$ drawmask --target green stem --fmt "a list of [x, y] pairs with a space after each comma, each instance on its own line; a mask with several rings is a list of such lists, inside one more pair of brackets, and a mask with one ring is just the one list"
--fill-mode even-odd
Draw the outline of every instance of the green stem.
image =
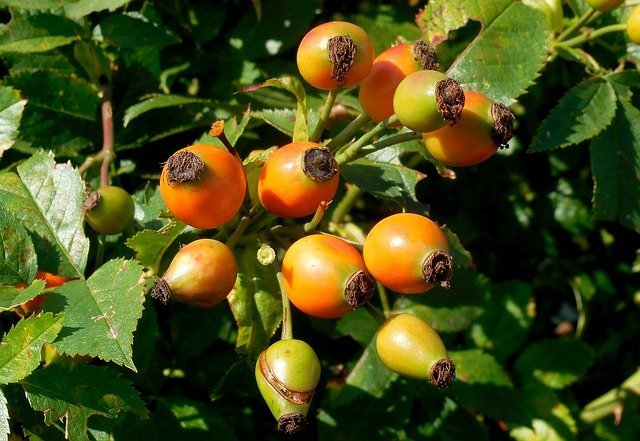
[[634, 395], [640, 395], [640, 370], [638, 370], [629, 377], [619, 386], [609, 391], [587, 404], [582, 410], [580, 414], [581, 419], [585, 422], [591, 424], [611, 414], [615, 414], [617, 410], [622, 411], [626, 402]]
[[351, 210], [353, 206], [362, 194], [363, 192], [360, 188], [352, 184], [349, 185], [345, 194], [340, 200], [336, 206], [332, 214], [331, 218], [331, 222], [337, 224], [342, 223]]
[[331, 89], [328, 93], [325, 103], [314, 131], [309, 140], [310, 141], [315, 142], [319, 141], [321, 137], [327, 122], [337, 96], [337, 89]]
[[226, 244], [230, 249], [233, 249], [238, 241], [243, 235], [255, 219], [260, 217], [264, 210], [260, 207], [254, 207], [250, 210], [248, 215], [244, 215], [229, 238], [227, 239]]
[[285, 289], [283, 276], [280, 268], [279, 262], [277, 260], [273, 263], [277, 268], [278, 266], [276, 275], [278, 282], [281, 294], [282, 306], [282, 316], [281, 339], [282, 340], [292, 339], [293, 337], [292, 321], [291, 310], [290, 302]]
[[94, 271], [103, 265], [104, 258], [106, 246], [106, 238], [105, 234], [101, 233], [98, 236], [98, 243], [94, 265]]
[[586, 32], [583, 34], [567, 40], [560, 42], [564, 46], [573, 47], [578, 46], [588, 41], [594, 40], [603, 35], [609, 33], [618, 32], [622, 32], [626, 31], [627, 27], [626, 23], [618, 23], [593, 30], [593, 31]]
[[379, 298], [382, 306], [383, 312], [383, 313], [387, 318], [390, 314], [391, 310], [387, 292], [386, 288], [380, 283], [381, 282], [376, 281]]
[[583, 14], [580, 18], [567, 28], [557, 37], [556, 41], [560, 42], [571, 35], [576, 31], [581, 28], [593, 18], [597, 17], [600, 12], [593, 9], [589, 9], [588, 11]]
[[360, 114], [353, 120], [339, 133], [325, 145], [330, 151], [334, 153], [345, 144], [359, 131], [363, 126], [371, 120], [370, 116], [364, 112]]
[[[361, 138], [342, 151], [336, 154], [335, 158], [338, 164], [342, 165], [387, 147], [404, 142], [422, 139], [422, 134], [414, 131], [409, 131], [396, 134], [370, 144], [366, 143], [372, 138], [368, 137], [371, 132]], [[365, 137], [369, 138], [363, 143], [359, 141]]]
[[313, 218], [308, 222], [304, 224], [303, 228], [305, 233], [309, 233], [315, 230], [318, 226], [320, 222], [321, 222], [328, 207], [329, 203], [325, 201], [322, 201], [317, 208]]
[[385, 322], [386, 318], [375, 306], [368, 301], [361, 306], [381, 325]]

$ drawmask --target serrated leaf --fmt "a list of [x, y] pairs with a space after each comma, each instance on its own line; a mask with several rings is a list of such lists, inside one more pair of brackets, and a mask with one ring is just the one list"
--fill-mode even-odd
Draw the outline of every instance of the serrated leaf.
[[9, 284], [14, 285], [18, 283], [28, 283], [34, 278], [37, 267], [37, 258], [34, 246], [28, 233], [18, 220], [6, 208], [2, 202], [0, 202], [0, 284]]
[[147, 411], [144, 403], [129, 381], [122, 379], [119, 374], [102, 366], [96, 366], [83, 363], [53, 363], [45, 369], [39, 369], [20, 382], [24, 388], [28, 400], [33, 409], [44, 412], [45, 422], [49, 425], [64, 417], [68, 426], [73, 428], [76, 435], [86, 434], [88, 417], [92, 415], [102, 415], [113, 419], [120, 411], [130, 411], [141, 417], [147, 417]]
[[153, 22], [143, 15], [137, 12], [129, 12], [127, 13], [110, 15], [98, 25], [98, 27], [93, 32], [99, 34], [101, 40], [119, 47], [126, 48], [137, 48], [141, 46], [149, 46], [161, 48], [179, 42], [179, 38], [168, 28], [161, 24]]
[[0, 286], [0, 311], [4, 311], [13, 309], [22, 303], [26, 302], [34, 298], [42, 292], [45, 287], [45, 282], [41, 280], [36, 279], [27, 287], [23, 289], [10, 286]]
[[77, 19], [88, 15], [94, 12], [98, 12], [106, 10], [113, 11], [129, 3], [131, 0], [77, 0], [73, 2], [67, 2], [65, 9], [66, 15], [72, 18]]
[[394, 202], [410, 211], [421, 212], [428, 212], [428, 207], [417, 199], [416, 192], [416, 184], [427, 176], [423, 173], [405, 166], [392, 163], [377, 162], [363, 158], [344, 164], [340, 168], [340, 172], [346, 180], [354, 184], [366, 192], [382, 199]]
[[436, 45], [442, 41], [447, 39], [449, 32], [461, 28], [471, 19], [482, 23], [488, 25], [499, 16], [513, 0], [498, 0], [489, 2], [478, 0], [449, 0], [443, 1], [429, 2], [423, 10], [419, 12], [416, 18], [416, 22], [421, 29], [425, 36], [432, 44]]
[[282, 318], [282, 306], [280, 289], [272, 266], [264, 266], [258, 262], [256, 255], [258, 249], [254, 247], [248, 247], [236, 254], [238, 265], [238, 275], [235, 287], [227, 298], [238, 327], [238, 334], [236, 344], [236, 352], [248, 356], [250, 360], [256, 360], [260, 352], [267, 347], [271, 338], [280, 325]]
[[457, 235], [453, 232], [445, 225], [441, 228], [449, 243], [454, 266], [462, 268], [471, 268], [473, 264], [473, 259], [470, 252], [464, 248]]
[[490, 353], [500, 361], [505, 362], [508, 357], [515, 352], [525, 340], [530, 330], [534, 317], [534, 313], [531, 307], [532, 295], [532, 289], [530, 284], [518, 281], [508, 281], [490, 285], [484, 302], [486, 306], [484, 312], [472, 326], [470, 333], [471, 337], [477, 346]]
[[144, 301], [145, 285], [142, 268], [137, 262], [120, 259], [112, 259], [99, 268], [86, 280], [78, 280], [65, 283], [47, 296], [43, 308], [47, 310], [64, 310], [66, 314], [65, 325], [58, 338], [53, 345], [58, 351], [71, 356], [80, 355], [87, 355], [116, 363], [136, 371], [132, 358], [133, 333], [142, 314], [142, 305]]
[[29, 100], [27, 108], [35, 107], [49, 110], [70, 117], [91, 121], [97, 121], [98, 111], [100, 101], [97, 87], [84, 79], [78, 77], [74, 74], [51, 71], [41, 70], [37, 71], [26, 71], [13, 75], [9, 78], [13, 86], [21, 91]]
[[591, 141], [591, 164], [594, 181], [594, 190], [593, 211], [596, 219], [608, 221], [616, 221], [628, 228], [640, 233], [640, 111], [630, 102], [623, 98], [623, 93], [629, 93], [625, 86], [614, 86], [620, 98], [614, 119], [609, 127]]
[[137, 233], [126, 241], [127, 246], [136, 252], [136, 259], [143, 265], [151, 269], [155, 275], [159, 270], [163, 255], [179, 235], [184, 231], [186, 224], [177, 220], [173, 220], [169, 223], [158, 230], [152, 230], [146, 229]]
[[595, 355], [592, 348], [580, 340], [568, 338], [564, 339], [542, 340], [533, 343], [523, 350], [515, 363], [515, 372], [525, 381], [533, 378], [549, 387], [556, 389], [561, 389], [568, 386], [578, 380], [587, 373], [594, 361]]
[[449, 351], [449, 355], [455, 363], [456, 369], [456, 378], [447, 391], [466, 407], [473, 408], [483, 414], [507, 423], [528, 424], [523, 404], [520, 399], [507, 374], [492, 356], [476, 349], [459, 351]]
[[18, 91], [10, 87], [0, 86], [0, 158], [2, 158], [3, 153], [13, 145], [18, 136], [18, 130], [24, 109], [27, 101], [21, 97]]
[[38, 258], [38, 269], [70, 278], [83, 276], [89, 250], [89, 242], [84, 233], [84, 214], [81, 207], [85, 195], [84, 184], [78, 172], [69, 164], [56, 164], [52, 153], [38, 152], [17, 167], [18, 175], [11, 173], [0, 174], [0, 201], [19, 218], [27, 230], [32, 234], [32, 238]]
[[2, 27], [0, 33], [0, 53], [30, 53], [47, 51], [70, 43], [79, 39], [83, 29], [75, 22], [59, 15], [42, 13], [44, 14], [20, 15], [13, 18], [8, 25]]
[[306, 93], [303, 85], [299, 79], [295, 77], [288, 77], [275, 78], [269, 79], [258, 85], [245, 88], [244, 92], [249, 92], [266, 87], [273, 87], [285, 90], [292, 93], [296, 99], [296, 110], [294, 114], [286, 111], [281, 112], [290, 114], [289, 118], [293, 117], [293, 129], [291, 134], [293, 141], [307, 141], [309, 138], [309, 126], [307, 106]]
[[176, 95], [158, 95], [148, 98], [141, 102], [133, 105], [126, 109], [124, 115], [123, 122], [124, 128], [134, 119], [147, 112], [155, 109], [164, 108], [175, 106], [181, 106], [187, 104], [199, 103], [207, 105], [216, 106], [215, 102], [208, 100], [199, 98]]
[[405, 312], [409, 312], [423, 319], [439, 332], [457, 332], [468, 328], [474, 324], [484, 311], [485, 307], [484, 302], [485, 292], [487, 288], [485, 279], [475, 271], [462, 268], [454, 268], [450, 289], [446, 290], [442, 288], [434, 288], [425, 295], [415, 296], [401, 296], [394, 305], [394, 309]]
[[[498, 11], [500, 7], [504, 7], [491, 22], [484, 21], [482, 31], [449, 68], [448, 75], [461, 83], [463, 89], [482, 92], [491, 98], [506, 105], [513, 103], [537, 78], [544, 65], [548, 49], [549, 35], [548, 28], [544, 14], [530, 8], [519, 2], [481, 2], [482, 5], [490, 5]], [[454, 7], [450, 2], [446, 2], [447, 8]]]
[[0, 345], [0, 384], [5, 384], [17, 382], [26, 377], [40, 364], [42, 345], [54, 340], [62, 328], [64, 318], [64, 314], [47, 314], [32, 315], [25, 319], [21, 320], [5, 334]]
[[615, 92], [611, 84], [601, 79], [591, 79], [575, 86], [564, 95], [557, 105], [543, 121], [536, 134], [528, 151], [533, 152], [539, 152], [578, 144], [597, 135], [610, 124], [616, 112], [616, 97]]
[[11, 432], [9, 424], [9, 420], [10, 418], [7, 404], [7, 400], [1, 388], [0, 391], [0, 441], [8, 441], [8, 436]]

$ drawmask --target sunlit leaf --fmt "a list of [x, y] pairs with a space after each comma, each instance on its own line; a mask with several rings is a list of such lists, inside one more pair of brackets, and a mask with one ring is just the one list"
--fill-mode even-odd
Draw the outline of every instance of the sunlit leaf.
[[23, 99], [15, 89], [4, 86], [0, 88], [0, 158], [2, 158], [3, 153], [13, 145], [17, 138], [18, 134], [18, 130], [22, 116], [27, 100]]
[[0, 54], [5, 52], [28, 53], [47, 51], [57, 47], [66, 45], [78, 39], [82, 32], [82, 28], [75, 22], [59, 15], [49, 14], [36, 14], [32, 15], [21, 15], [13, 19], [0, 30]]

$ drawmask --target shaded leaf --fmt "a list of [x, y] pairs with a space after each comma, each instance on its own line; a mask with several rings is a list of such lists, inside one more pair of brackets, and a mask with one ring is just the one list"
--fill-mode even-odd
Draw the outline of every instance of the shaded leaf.
[[557, 105], [544, 120], [540, 126], [528, 151], [537, 152], [578, 144], [597, 135], [610, 124], [616, 112], [616, 94], [610, 83], [600, 79], [592, 79], [575, 86], [564, 95]]
[[489, 284], [484, 301], [485, 307], [484, 312], [471, 327], [470, 333], [475, 345], [490, 353], [501, 362], [505, 362], [508, 357], [515, 352], [526, 339], [529, 333], [534, 317], [534, 312], [532, 306], [532, 289], [530, 284], [519, 281], [507, 281], [490, 285]]
[[84, 214], [81, 208], [85, 193], [84, 184], [78, 172], [69, 164], [56, 164], [52, 153], [38, 152], [17, 167], [18, 175], [11, 173], [0, 174], [0, 202], [19, 218], [27, 230], [32, 234], [32, 238], [38, 258], [38, 269], [70, 278], [83, 276], [89, 249], [89, 242], [84, 233]]
[[0, 86], [0, 159], [3, 153], [13, 145], [18, 136], [18, 130], [24, 109], [27, 101], [21, 97], [18, 91], [10, 87]]
[[595, 356], [592, 348], [580, 340], [565, 338], [566, 339], [543, 340], [534, 342], [522, 351], [515, 363], [515, 372], [525, 381], [532, 378], [551, 388], [562, 389], [577, 381], [586, 374], [594, 362]]
[[336, 322], [336, 331], [344, 335], [348, 335], [365, 348], [373, 338], [379, 327], [379, 323], [363, 308], [359, 308], [342, 317]]
[[591, 141], [591, 164], [594, 181], [594, 197], [593, 208], [596, 219], [617, 222], [640, 233], [640, 149], [640, 112], [632, 103], [625, 99], [623, 94], [629, 92], [622, 86], [615, 86], [618, 94], [621, 98], [614, 119], [609, 127]]
[[[454, 62], [447, 72], [449, 76], [459, 81], [464, 89], [482, 92], [491, 98], [506, 105], [510, 105], [533, 84], [543, 67], [548, 49], [549, 32], [544, 14], [530, 8], [519, 2], [510, 2], [504, 7], [504, 2], [480, 2], [490, 8], [505, 7], [491, 22], [483, 22], [483, 28], [477, 37]], [[456, 7], [449, 2], [446, 2], [447, 7]]]
[[65, 326], [53, 345], [58, 351], [68, 355], [87, 355], [116, 363], [136, 371], [132, 358], [133, 333], [142, 314], [142, 304], [144, 300], [145, 283], [141, 266], [135, 262], [122, 259], [112, 259], [99, 268], [86, 280], [77, 280], [66, 283], [47, 296], [43, 308], [47, 310], [62, 310], [66, 312]]
[[101, 415], [112, 418], [122, 411], [130, 411], [141, 417], [146, 417], [147, 411], [144, 403], [140, 398], [138, 393], [128, 381], [121, 378], [119, 374], [102, 366], [89, 365], [85, 363], [53, 363], [45, 369], [39, 369], [21, 382], [26, 392], [27, 398], [33, 409], [44, 412], [45, 422], [51, 424], [64, 417], [70, 427], [77, 434], [85, 438], [87, 430], [87, 419], [92, 415]]
[[162, 433], [163, 439], [172, 439], [207, 440], [211, 439], [213, 433], [215, 433], [215, 438], [233, 441], [238, 439], [223, 417], [216, 413], [216, 409], [212, 408], [208, 403], [192, 400], [182, 397], [167, 397], [159, 400], [161, 414], [169, 412], [168, 419], [174, 420], [176, 424], [169, 425]]
[[143, 265], [151, 269], [154, 274], [158, 273], [164, 254], [171, 245], [179, 236], [184, 231], [186, 224], [177, 220], [173, 220], [158, 230], [152, 230], [146, 229], [137, 233], [132, 237], [127, 239], [125, 244], [136, 252], [136, 259]]
[[28, 233], [20, 223], [4, 206], [0, 201], [0, 284], [7, 284], [28, 283], [34, 278], [37, 267], [37, 258], [33, 243]]
[[42, 346], [46, 343], [53, 341], [62, 329], [64, 314], [55, 315], [47, 313], [38, 315], [32, 315], [25, 319], [21, 320], [5, 334], [0, 345], [1, 349], [0, 354], [0, 384], [17, 382], [26, 377], [37, 368], [40, 363]]
[[78, 0], [71, 2], [64, 1], [68, 4], [65, 4], [65, 11], [68, 16], [77, 19], [88, 15], [94, 12], [98, 12], [106, 10], [113, 11], [129, 3], [131, 0]]
[[70, 43], [79, 39], [83, 29], [75, 22], [59, 15], [44, 14], [20, 15], [12, 18], [9, 24], [0, 28], [0, 53], [12, 52], [21, 53], [29, 53], [47, 51]]
[[227, 298], [233, 315], [237, 323], [238, 333], [236, 344], [236, 352], [248, 356], [251, 360], [255, 360], [261, 351], [267, 347], [271, 338], [279, 327], [282, 319], [282, 307], [280, 289], [272, 266], [264, 266], [258, 262], [256, 255], [258, 249], [254, 247], [247, 247], [243, 250], [236, 253], [238, 264], [238, 277], [234, 288]]
[[[380, 398], [384, 396], [385, 392], [390, 386], [399, 376], [399, 375], [386, 367], [378, 355], [375, 346], [375, 338], [372, 338], [346, 379], [346, 384], [356, 389], [361, 393], [363, 392], [372, 397]], [[336, 405], [341, 405], [353, 398], [349, 396], [349, 394], [342, 393], [336, 400]]]
[[12, 287], [14, 286], [0, 286], [0, 311], [3, 311], [13, 309], [19, 305], [32, 299], [39, 295], [45, 287], [45, 282], [36, 278], [28, 287], [23, 289]]
[[449, 244], [454, 266], [462, 268], [471, 268], [473, 264], [473, 259], [470, 252], [464, 248], [457, 235], [453, 232], [444, 224], [441, 228], [446, 237]]
[[2, 0], [2, 5], [8, 7], [31, 11], [39, 11], [52, 10], [63, 6], [70, 3], [75, 3], [79, 0]]

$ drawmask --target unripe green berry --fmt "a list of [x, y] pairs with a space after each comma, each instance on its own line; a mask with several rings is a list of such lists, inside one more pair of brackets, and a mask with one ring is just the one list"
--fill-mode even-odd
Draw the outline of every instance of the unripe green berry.
[[125, 190], [119, 187], [113, 186], [103, 186], [94, 191], [89, 192], [86, 197], [82, 207], [85, 212], [85, 217], [87, 222], [95, 231], [105, 234], [117, 234], [122, 232], [132, 221], [134, 217], [135, 208], [133, 200], [129, 193]]
[[270, 346], [259, 355], [255, 370], [256, 381], [262, 396], [278, 423], [278, 428], [289, 435], [301, 430], [306, 425], [306, 416], [309, 409], [313, 393], [319, 381], [321, 369], [319, 360], [313, 349], [306, 342], [295, 339], [288, 339], [278, 341]]

